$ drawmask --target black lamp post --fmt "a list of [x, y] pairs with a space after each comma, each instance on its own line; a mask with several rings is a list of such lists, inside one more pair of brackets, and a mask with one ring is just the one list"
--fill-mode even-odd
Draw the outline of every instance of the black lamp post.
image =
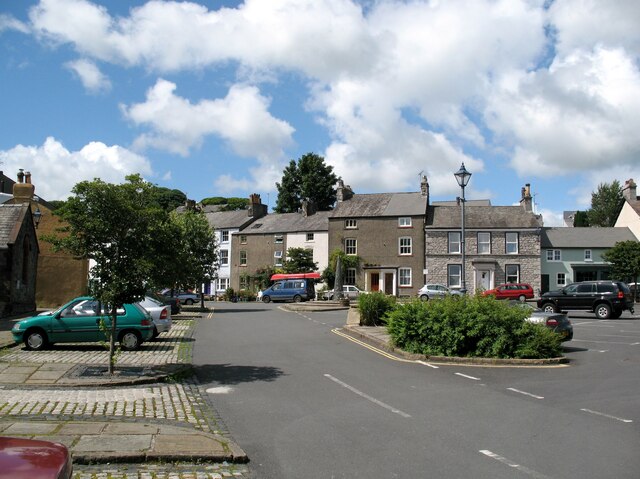
[[461, 202], [461, 209], [462, 213], [461, 218], [461, 249], [462, 257], [461, 280], [461, 292], [466, 293], [465, 261], [465, 201], [465, 189], [471, 177], [471, 173], [467, 171], [463, 162], [460, 168], [454, 175], [458, 183], [462, 190], [462, 196], [457, 199]]

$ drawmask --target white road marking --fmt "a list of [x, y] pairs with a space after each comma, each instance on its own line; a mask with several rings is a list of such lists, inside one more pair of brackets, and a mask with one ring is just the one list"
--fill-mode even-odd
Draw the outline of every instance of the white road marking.
[[596, 411], [595, 411], [588, 409], [582, 408], [581, 411], [600, 416], [626, 423], [632, 423], [633, 421], [634, 420], [620, 418], [615, 416]]
[[455, 373], [455, 375], [456, 375], [470, 379], [478, 381], [481, 379], [471, 376], [460, 373]]
[[549, 477], [543, 474], [520, 465], [504, 457], [492, 452], [488, 450], [480, 450], [479, 452], [508, 466], [519, 471], [529, 475], [530, 476], [539, 479], [550, 479]]
[[576, 342], [597, 343], [613, 344], [628, 345], [639, 345], [640, 343], [639, 342], [631, 343], [622, 342], [610, 341], [589, 340], [585, 340], [573, 339], [572, 342]]
[[434, 369], [438, 369], [440, 367], [435, 365], [434, 365], [424, 361], [420, 360], [417, 361], [417, 363], [430, 367]]
[[524, 391], [513, 388], [508, 388], [506, 389], [520, 394], [521, 394], [538, 399], [545, 399], [543, 398], [545, 397], [536, 395]]
[[233, 388], [225, 386], [221, 386], [219, 387], [215, 387], [206, 389], [206, 392], [210, 394], [227, 394], [233, 391]]
[[378, 400], [364, 393], [334, 377], [328, 374], [324, 374], [324, 376], [338, 384], [343, 387], [375, 404], [388, 410], [405, 418], [409, 418], [412, 417], [408, 414], [381, 401]]

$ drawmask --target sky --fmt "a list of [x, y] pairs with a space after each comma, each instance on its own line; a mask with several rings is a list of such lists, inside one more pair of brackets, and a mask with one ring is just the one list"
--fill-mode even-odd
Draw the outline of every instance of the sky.
[[419, 191], [421, 174], [427, 175], [433, 200], [452, 200], [461, 193], [453, 175], [463, 163], [472, 176], [465, 192], [467, 199], [490, 199], [493, 205], [517, 205], [523, 185], [530, 183], [536, 207], [546, 226], [562, 225], [562, 211], [589, 208], [592, 193], [600, 183], [640, 178], [640, 3], [636, 0], [300, 0], [191, 1], [43, 0], [0, 2], [0, 169], [14, 180], [19, 167], [31, 172], [37, 195], [47, 200], [66, 199], [77, 182], [97, 178], [118, 184], [133, 172], [160, 186], [179, 189], [195, 200], [216, 196], [247, 196], [257, 192], [273, 208], [284, 166], [309, 152], [319, 154], [356, 193]]

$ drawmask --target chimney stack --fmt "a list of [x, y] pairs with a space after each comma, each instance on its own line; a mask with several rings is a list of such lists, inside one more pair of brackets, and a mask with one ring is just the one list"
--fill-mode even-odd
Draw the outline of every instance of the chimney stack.
[[248, 216], [257, 219], [262, 217], [266, 215], [268, 211], [268, 206], [261, 203], [261, 198], [259, 194], [254, 193], [250, 195], [250, 202], [248, 210]]
[[[15, 203], [30, 203], [33, 199], [35, 188], [33, 184], [31, 184], [31, 175], [29, 171], [25, 174], [23, 169], [19, 169], [17, 176], [18, 182], [13, 185], [13, 195]], [[27, 181], [23, 182], [26, 176]]]
[[336, 198], [338, 202], [345, 201], [349, 199], [353, 196], [353, 191], [349, 185], [344, 185], [343, 179], [339, 179], [338, 184], [336, 190]]
[[429, 202], [429, 183], [428, 183], [426, 175], [422, 175], [421, 182], [421, 195], [422, 197], [426, 197], [427, 201], [427, 205]]
[[304, 217], [307, 217], [312, 215], [316, 213], [317, 210], [315, 204], [312, 200], [306, 199], [305, 198], [302, 202], [301, 207], [301, 212]]
[[631, 203], [637, 202], [638, 200], [636, 189], [636, 184], [633, 179], [630, 179], [625, 182], [624, 188], [623, 186], [622, 192], [624, 199]]
[[520, 204], [522, 205], [526, 212], [533, 212], [533, 199], [531, 195], [530, 186], [529, 182], [521, 189], [521, 193], [522, 199], [521, 197]]

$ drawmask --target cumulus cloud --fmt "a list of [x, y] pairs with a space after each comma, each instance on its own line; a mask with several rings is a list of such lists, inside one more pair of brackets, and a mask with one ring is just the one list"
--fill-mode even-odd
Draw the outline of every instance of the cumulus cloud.
[[0, 34], [6, 30], [10, 30], [17, 31], [23, 33], [29, 33], [29, 27], [24, 23], [20, 21], [9, 15], [4, 14], [0, 14]]
[[81, 81], [86, 90], [92, 93], [97, 93], [110, 90], [111, 88], [111, 82], [99, 69], [93, 62], [82, 59], [75, 61], [66, 63], [66, 67], [75, 73]]
[[152, 172], [151, 167], [147, 159], [118, 145], [108, 146], [100, 142], [91, 142], [78, 151], [69, 151], [61, 142], [49, 136], [41, 146], [28, 146], [18, 145], [8, 150], [0, 150], [0, 161], [5, 172], [17, 171], [21, 168], [32, 172], [32, 181], [36, 188], [35, 194], [46, 200], [62, 200], [69, 196], [74, 185], [82, 180], [92, 180], [97, 177], [107, 182], [121, 183], [128, 174], [138, 173], [149, 176]]

